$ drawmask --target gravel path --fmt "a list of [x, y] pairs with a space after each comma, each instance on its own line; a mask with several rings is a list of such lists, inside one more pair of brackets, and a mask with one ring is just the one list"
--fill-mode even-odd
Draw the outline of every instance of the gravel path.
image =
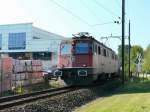
[[78, 107], [86, 103], [99, 97], [103, 95], [103, 90], [99, 87], [94, 87], [96, 88], [88, 89], [82, 89], [67, 93], [57, 96], [48, 98], [34, 102], [19, 106], [6, 109], [1, 111], [2, 112], [70, 112], [77, 107]]

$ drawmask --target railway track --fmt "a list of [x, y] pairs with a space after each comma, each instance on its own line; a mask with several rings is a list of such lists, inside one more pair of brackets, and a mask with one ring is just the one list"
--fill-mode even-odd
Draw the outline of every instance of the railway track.
[[5, 97], [0, 98], [0, 110], [1, 110], [15, 106], [31, 102], [41, 99], [49, 97], [54, 96], [65, 93], [76, 90], [78, 88], [74, 87], [64, 87], [62, 88], [53, 89], [49, 89], [41, 91], [40, 91], [29, 93], [18, 95], [13, 96]]
[[15, 106], [16, 106], [27, 103], [36, 101], [37, 100], [50, 97], [65, 93], [73, 91], [84, 88], [89, 88], [98, 86], [103, 87], [107, 82], [108, 81], [103, 81], [100, 83], [93, 84], [89, 85], [77, 86], [71, 86], [65, 87], [54, 89], [49, 89], [35, 92], [29, 93], [18, 95], [13, 96], [5, 97], [0, 98], [0, 110], [1, 110]]

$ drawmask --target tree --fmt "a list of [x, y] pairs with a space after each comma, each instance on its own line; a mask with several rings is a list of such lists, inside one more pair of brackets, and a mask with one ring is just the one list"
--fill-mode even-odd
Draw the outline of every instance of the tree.
[[[133, 45], [131, 48], [130, 55], [131, 53], [131, 58], [130, 56], [131, 61], [130, 62], [131, 66], [131, 70], [132, 72], [136, 72], [136, 66], [135, 62], [137, 57], [137, 54], [141, 54], [143, 58], [143, 48], [141, 46], [137, 45]], [[125, 45], [124, 53], [125, 51], [124, 56], [125, 54], [124, 58], [125, 74], [128, 75], [128, 73], [129, 67], [128, 69], [129, 65], [129, 45]], [[122, 46], [120, 45], [118, 49], [118, 54], [120, 61], [122, 57]]]
[[150, 69], [150, 44], [149, 44], [144, 53], [143, 67], [143, 71], [146, 71], [144, 72], [148, 71], [149, 73]]
[[137, 56], [139, 54], [141, 54], [142, 58], [144, 54], [143, 52], [143, 48], [141, 46], [137, 45], [133, 45], [131, 48], [131, 58], [130, 56], [131, 62], [131, 70], [132, 72], [136, 72], [136, 68]]
[[[128, 68], [129, 70], [128, 65], [129, 60], [128, 62], [129, 57], [128, 53], [129, 55], [129, 45], [125, 45], [124, 50], [125, 54], [124, 52], [124, 65], [125, 69], [124, 67], [125, 73], [125, 75], [128, 75]], [[123, 46], [119, 45], [118, 50], [118, 55], [121, 62], [122, 56], [122, 47]]]

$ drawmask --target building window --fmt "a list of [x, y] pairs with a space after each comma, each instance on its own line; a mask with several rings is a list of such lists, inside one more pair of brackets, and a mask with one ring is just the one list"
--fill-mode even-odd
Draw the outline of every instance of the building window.
[[0, 34], [0, 51], [2, 48], [2, 34]]
[[10, 58], [11, 56], [13, 59], [26, 60], [31, 59], [30, 56], [31, 58], [31, 53], [17, 52], [19, 53], [14, 52], [16, 53], [8, 53]]
[[34, 52], [33, 55], [33, 59], [38, 60], [51, 60], [52, 58], [52, 53], [50, 52]]
[[40, 39], [40, 37], [33, 36], [33, 39]]
[[13, 49], [11, 50], [16, 49], [25, 49], [26, 43], [26, 33], [24, 32], [20, 33], [9, 33], [9, 38], [8, 47], [10, 50]]

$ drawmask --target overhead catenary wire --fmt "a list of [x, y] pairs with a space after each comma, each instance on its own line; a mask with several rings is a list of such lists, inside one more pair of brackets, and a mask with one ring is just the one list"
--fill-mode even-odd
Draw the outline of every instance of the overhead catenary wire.
[[[119, 0], [115, 0], [115, 1], [117, 5], [120, 9], [122, 8], [121, 5], [121, 1]], [[126, 22], [127, 20], [128, 22], [129, 18], [127, 12], [125, 12], [126, 18], [125, 16], [125, 21], [126, 19], [125, 23], [125, 24], [129, 24]], [[121, 19], [121, 18], [120, 17], [120, 19]]]
[[83, 3], [82, 4], [91, 14], [92, 15], [99, 21], [100, 19], [94, 11], [83, 1], [85, 0], [78, 0], [81, 2], [79, 3]]
[[[120, 16], [115, 13], [102, 5], [101, 3], [96, 0], [93, 0], [95, 3], [96, 4], [100, 7], [102, 8], [110, 14], [114, 16], [120, 18], [118, 19], [122, 20]], [[120, 0], [115, 0], [119, 7], [121, 8], [121, 2], [118, 1]], [[130, 19], [128, 19], [129, 17], [127, 19], [127, 13], [125, 13], [126, 15], [126, 19], [125, 17], [126, 21]], [[107, 24], [107, 22], [106, 23], [102, 23], [98, 25], [103, 25]], [[108, 21], [108, 25], [109, 24], [112, 24], [110, 23]], [[124, 22], [127, 24], [129, 23]], [[97, 26], [96, 24], [95, 26]], [[112, 21], [112, 23], [113, 23], [113, 22]], [[94, 25], [93, 24], [93, 26], [94, 26]]]
[[[99, 2], [97, 0], [93, 0], [95, 3], [96, 4], [100, 7], [104, 9], [105, 11], [112, 15], [116, 17], [120, 20], [121, 20], [121, 17], [117, 14], [105, 7]], [[103, 25], [115, 23], [120, 24], [118, 20], [117, 21], [111, 22], [107, 22], [99, 24], [96, 25], [96, 24], [92, 26], [99, 26], [97, 25], [102, 26]], [[119, 2], [118, 0], [118, 4], [119, 6]]]
[[77, 19], [88, 25], [90, 27], [92, 26], [86, 21], [80, 17], [75, 14], [71, 11], [60, 4], [58, 3], [54, 0], [49, 0], [59, 7], [65, 11], [70, 14]]
[[[99, 21], [100, 20], [101, 20], [94, 11], [90, 9], [90, 7], [83, 1], [85, 0], [80, 0], [80, 4], [81, 2], [82, 4], [91, 14], [92, 15]], [[108, 21], [110, 22], [105, 22], [97, 24], [90, 25], [94, 27], [96, 26], [100, 26], [108, 24], [116, 23], [119, 24], [119, 21]]]
[[120, 24], [119, 21], [109, 21], [111, 22], [106, 22], [98, 24], [91, 25], [95, 27], [96, 26], [100, 26], [108, 24], [114, 24], [112, 23]]
[[99, 2], [97, 0], [93, 0], [95, 3], [96, 4], [100, 7], [102, 8], [107, 12], [112, 15], [116, 17], [120, 17], [118, 15], [105, 7]]
[[74, 13], [70, 10], [66, 8], [60, 4], [58, 3], [54, 0], [50, 0], [50, 1], [65, 11], [80, 21], [85, 24], [89, 27], [93, 29], [94, 31], [95, 29], [95, 33], [96, 32], [100, 35], [99, 31], [96, 29], [90, 24], [85, 20], [83, 19], [79, 16]]
[[115, 0], [116, 3], [119, 8], [121, 8], [121, 2], [119, 0]]

